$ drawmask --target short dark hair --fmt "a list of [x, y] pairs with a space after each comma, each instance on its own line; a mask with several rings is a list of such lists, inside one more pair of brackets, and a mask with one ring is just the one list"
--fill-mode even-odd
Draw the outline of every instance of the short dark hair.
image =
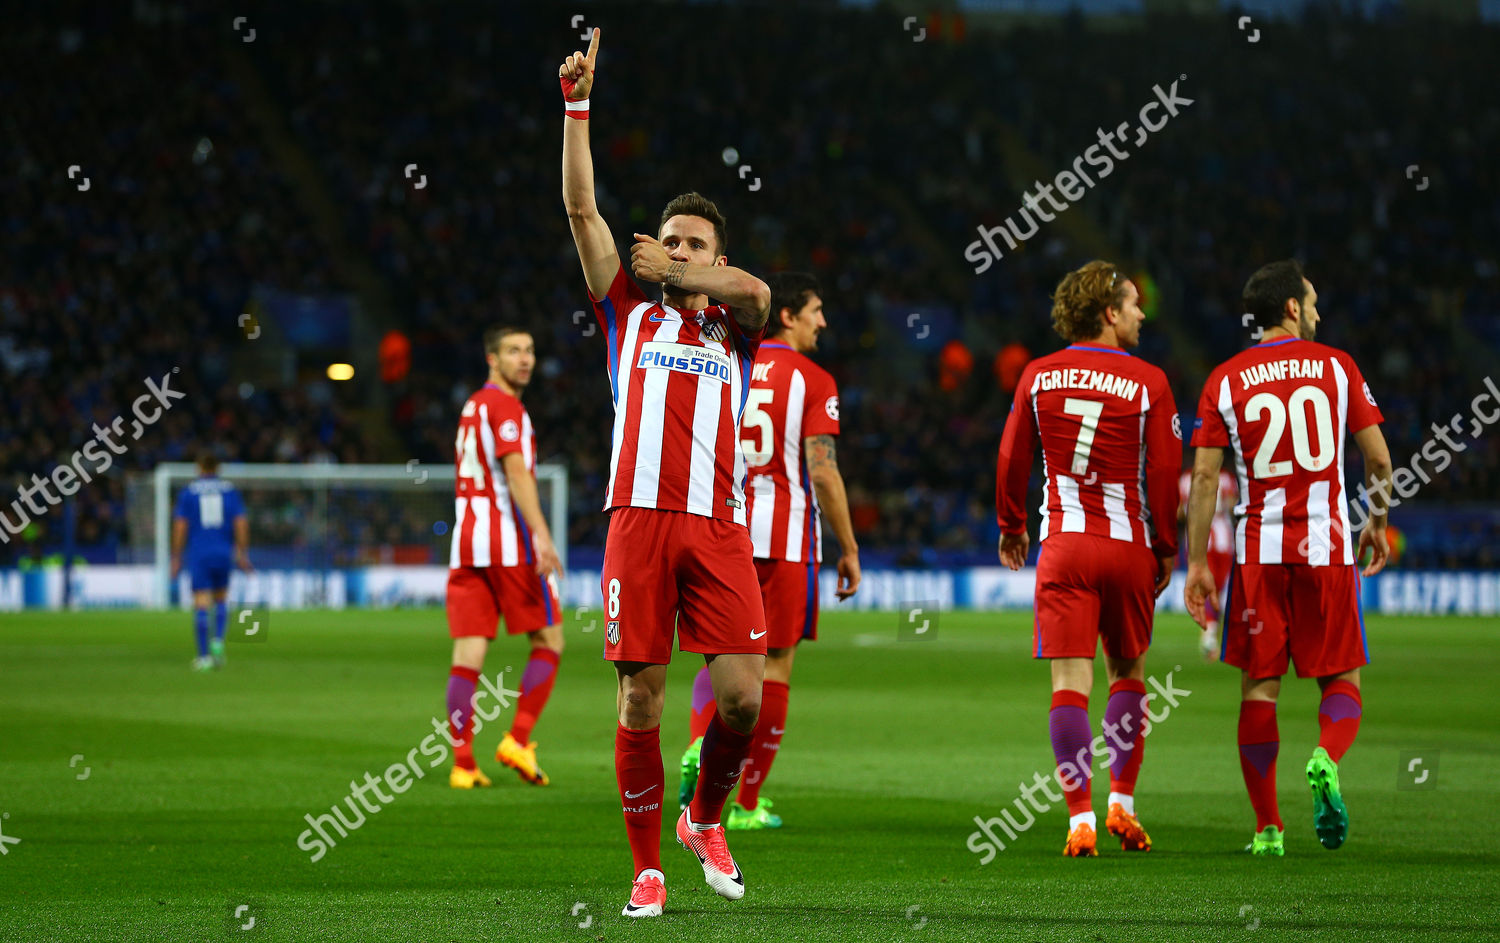
[[531, 334], [527, 329], [512, 325], [499, 325], [489, 328], [484, 335], [484, 350], [486, 354], [494, 353], [499, 354], [501, 343], [505, 337], [515, 334]]
[[1245, 312], [1251, 315], [1258, 326], [1264, 329], [1279, 327], [1285, 316], [1285, 302], [1291, 298], [1302, 304], [1306, 299], [1305, 276], [1300, 263], [1294, 259], [1287, 259], [1264, 265], [1253, 274], [1245, 285], [1242, 294], [1242, 302]]
[[199, 469], [204, 473], [211, 474], [217, 471], [219, 466], [219, 459], [216, 453], [212, 449], [206, 448], [199, 452], [196, 459], [196, 463]]
[[717, 243], [716, 255], [725, 255], [727, 247], [726, 220], [712, 201], [695, 191], [679, 195], [671, 200], [663, 209], [658, 230], [672, 217], [678, 215], [698, 216], [710, 222], [713, 226]]
[[774, 337], [785, 330], [779, 314], [783, 308], [789, 309], [795, 314], [806, 304], [811, 296], [822, 294], [819, 282], [812, 274], [800, 272], [778, 272], [767, 276], [766, 281], [771, 290], [770, 316], [765, 333], [766, 338]]

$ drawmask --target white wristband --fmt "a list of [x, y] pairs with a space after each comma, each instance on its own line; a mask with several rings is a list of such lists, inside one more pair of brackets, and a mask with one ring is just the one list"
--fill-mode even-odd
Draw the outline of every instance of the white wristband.
[[585, 99], [578, 101], [565, 100], [565, 113], [572, 117], [587, 117], [589, 112], [589, 99]]

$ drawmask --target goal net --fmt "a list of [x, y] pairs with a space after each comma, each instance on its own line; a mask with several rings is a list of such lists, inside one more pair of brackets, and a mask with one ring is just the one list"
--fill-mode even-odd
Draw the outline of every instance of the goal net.
[[[454, 522], [454, 466], [409, 465], [226, 463], [217, 472], [241, 490], [250, 526], [250, 556], [255, 572], [231, 574], [230, 598], [265, 603], [274, 608], [413, 605], [442, 604]], [[148, 474], [133, 476], [127, 484], [127, 505], [135, 560], [150, 563], [157, 606], [186, 605], [190, 596], [187, 574], [180, 575], [175, 588], [170, 581], [171, 519], [179, 493], [199, 473], [193, 463], [164, 463]], [[536, 471], [541, 504], [563, 564], [567, 564], [567, 468], [544, 463]]]

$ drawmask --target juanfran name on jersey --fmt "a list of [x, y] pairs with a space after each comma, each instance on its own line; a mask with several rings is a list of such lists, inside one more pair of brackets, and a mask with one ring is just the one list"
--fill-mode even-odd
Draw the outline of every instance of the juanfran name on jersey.
[[1071, 389], [1092, 390], [1114, 395], [1133, 402], [1137, 397], [1140, 382], [1105, 371], [1079, 368], [1062, 368], [1039, 372], [1036, 379], [1038, 391], [1048, 391], [1056, 389]]
[[1239, 373], [1242, 390], [1247, 390], [1257, 385], [1289, 379], [1323, 379], [1327, 361], [1322, 359], [1300, 358], [1290, 358], [1282, 360], [1254, 364]]
[[691, 375], [717, 379], [726, 384], [732, 383], [732, 370], [729, 357], [720, 351], [708, 348], [670, 342], [647, 342], [642, 345], [640, 357], [635, 365], [640, 368], [667, 369]]

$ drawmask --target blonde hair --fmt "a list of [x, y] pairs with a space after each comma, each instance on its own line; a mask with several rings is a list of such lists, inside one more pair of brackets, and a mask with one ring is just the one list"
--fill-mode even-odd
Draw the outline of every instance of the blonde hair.
[[1072, 343], [1098, 336], [1103, 331], [1103, 315], [1106, 308], [1119, 306], [1123, 303], [1127, 279], [1115, 264], [1095, 259], [1065, 276], [1058, 285], [1052, 297], [1053, 303], [1051, 318], [1054, 330], [1066, 340]]

